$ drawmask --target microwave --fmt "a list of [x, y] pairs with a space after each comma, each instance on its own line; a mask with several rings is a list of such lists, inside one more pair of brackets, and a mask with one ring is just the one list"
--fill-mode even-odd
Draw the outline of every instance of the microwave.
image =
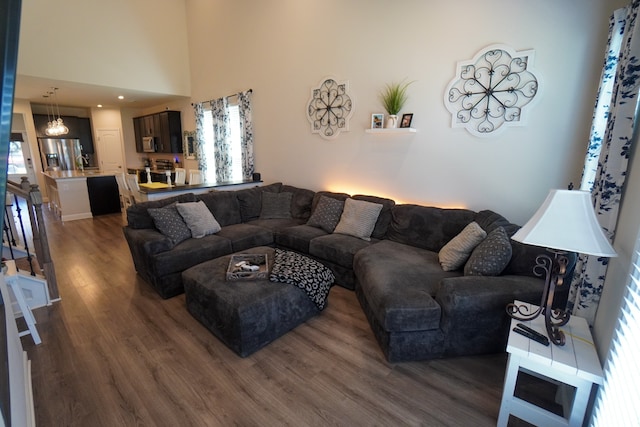
[[155, 152], [155, 148], [154, 139], [153, 137], [143, 137], [142, 139], [143, 151], [146, 152]]

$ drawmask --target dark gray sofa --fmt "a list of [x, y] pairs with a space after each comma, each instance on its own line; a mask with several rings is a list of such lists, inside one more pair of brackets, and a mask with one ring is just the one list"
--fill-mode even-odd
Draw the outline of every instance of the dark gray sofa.
[[[342, 193], [316, 192], [279, 183], [233, 191], [216, 191], [201, 195], [192, 194], [135, 205], [127, 210], [128, 225], [123, 229], [130, 248], [136, 270], [165, 299], [183, 292], [181, 273], [190, 267], [215, 258], [258, 246], [274, 246], [302, 253], [323, 263], [333, 271], [337, 284], [354, 290], [382, 350], [389, 362], [395, 362], [504, 351], [509, 321], [505, 311], [506, 304], [516, 299], [537, 303], [541, 296], [544, 281], [533, 274], [534, 259], [542, 250], [510, 240], [513, 256], [504, 271], [496, 276], [465, 276], [462, 269], [444, 272], [438, 261], [438, 251], [474, 220], [488, 233], [501, 226], [510, 237], [519, 227], [491, 211], [475, 212], [463, 209], [446, 209], [413, 205], [396, 205], [393, 200], [367, 195], [350, 196]], [[377, 203], [383, 206], [369, 241], [343, 234], [331, 233], [306, 223], [322, 196], [343, 200], [350, 198]], [[222, 227], [219, 233], [196, 239], [192, 238], [175, 245], [156, 229], [146, 209], [197, 200], [204, 202]], [[292, 193], [289, 219], [261, 219], [262, 192]]]

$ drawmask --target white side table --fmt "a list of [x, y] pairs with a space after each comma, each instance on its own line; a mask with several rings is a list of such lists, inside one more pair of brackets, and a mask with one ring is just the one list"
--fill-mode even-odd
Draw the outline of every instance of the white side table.
[[[531, 321], [523, 322], [513, 319], [508, 339], [507, 350], [509, 355], [504, 384], [502, 400], [497, 425], [501, 427], [507, 426], [510, 414], [538, 426], [582, 426], [591, 394], [602, 384], [602, 370], [586, 319], [572, 316], [567, 324], [560, 328], [565, 333], [566, 343], [563, 347], [552, 344], [546, 346], [512, 331], [517, 323], [522, 323], [546, 335], [543, 315]], [[562, 402], [564, 410], [564, 417], [554, 414], [514, 395], [517, 378], [520, 371], [554, 382], [559, 382], [575, 387], [575, 392], [572, 400]]]

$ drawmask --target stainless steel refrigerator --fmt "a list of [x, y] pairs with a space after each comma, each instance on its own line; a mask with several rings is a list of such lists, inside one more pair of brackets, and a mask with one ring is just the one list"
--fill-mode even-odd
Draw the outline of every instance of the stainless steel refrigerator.
[[88, 166], [86, 156], [83, 159], [82, 151], [79, 139], [65, 139], [43, 138], [38, 138], [43, 170], [73, 170], [80, 169], [81, 162], [84, 162], [84, 167]]

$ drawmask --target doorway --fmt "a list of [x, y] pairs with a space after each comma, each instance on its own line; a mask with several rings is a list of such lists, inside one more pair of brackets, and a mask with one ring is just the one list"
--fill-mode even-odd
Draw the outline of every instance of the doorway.
[[9, 144], [8, 164], [7, 166], [8, 180], [18, 183], [21, 183], [21, 176], [27, 176], [30, 183], [37, 184], [37, 180], [35, 175], [31, 151], [28, 142], [24, 140], [24, 134], [21, 132], [12, 132]]
[[120, 133], [120, 129], [97, 129], [97, 148], [100, 167], [101, 171], [124, 172], [123, 167], [124, 163], [123, 158], [123, 146]]

